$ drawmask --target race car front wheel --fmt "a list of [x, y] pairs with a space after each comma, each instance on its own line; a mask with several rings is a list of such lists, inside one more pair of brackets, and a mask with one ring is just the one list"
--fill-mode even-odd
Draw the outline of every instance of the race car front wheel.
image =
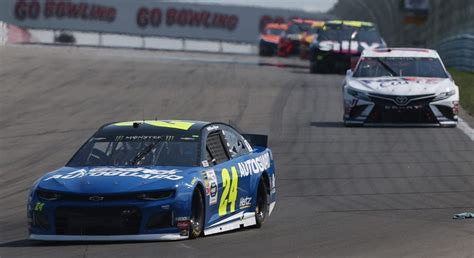
[[193, 194], [191, 215], [190, 220], [190, 229], [189, 238], [192, 239], [196, 238], [202, 235], [204, 222], [204, 204], [202, 194], [200, 190], [196, 188]]
[[256, 219], [256, 227], [259, 228], [262, 226], [266, 219], [267, 218], [269, 209], [268, 196], [267, 188], [263, 179], [262, 177], [259, 183], [257, 195], [257, 200], [255, 213]]

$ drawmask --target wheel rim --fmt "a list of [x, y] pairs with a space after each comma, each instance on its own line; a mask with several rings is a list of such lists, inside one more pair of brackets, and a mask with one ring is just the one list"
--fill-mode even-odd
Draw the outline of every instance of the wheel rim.
[[200, 195], [196, 194], [193, 201], [193, 206], [195, 207], [192, 212], [192, 215], [190, 219], [191, 229], [194, 233], [198, 233], [198, 235], [201, 231], [202, 226], [201, 223], [202, 218], [202, 214], [201, 210], [202, 208], [199, 201]]
[[259, 190], [259, 194], [257, 202], [256, 211], [257, 217], [261, 220], [265, 217], [266, 207], [266, 193], [260, 189]]

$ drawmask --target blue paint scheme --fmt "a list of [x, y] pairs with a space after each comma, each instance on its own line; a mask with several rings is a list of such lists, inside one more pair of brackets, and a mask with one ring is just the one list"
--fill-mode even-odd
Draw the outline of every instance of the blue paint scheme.
[[[28, 217], [30, 222], [29, 230], [31, 234], [48, 235], [56, 235], [55, 220], [55, 212], [57, 207], [85, 207], [83, 208], [130, 206], [136, 207], [143, 213], [138, 234], [181, 233], [176, 225], [176, 221], [172, 220], [172, 227], [151, 230], [147, 230], [145, 226], [150, 216], [157, 212], [169, 209], [173, 211], [173, 218], [191, 216], [191, 201], [193, 192], [198, 186], [204, 191], [205, 205], [205, 228], [241, 211], [252, 212], [256, 209], [257, 190], [259, 181], [263, 179], [263, 173], [268, 178], [269, 186], [274, 188], [274, 164], [271, 151], [267, 148], [253, 146], [253, 151], [247, 154], [213, 166], [206, 167], [200, 166], [188, 167], [152, 166], [141, 167], [137, 166], [129, 167], [63, 167], [47, 174], [35, 182], [30, 191], [27, 208]], [[53, 200], [49, 201], [38, 198], [37, 189], [55, 192], [61, 194], [92, 196], [104, 196], [122, 194], [130, 194], [164, 190], [175, 190], [175, 195], [169, 198], [155, 201], [135, 199], [94, 201], [86, 200]], [[221, 172], [225, 167], [231, 172], [231, 167], [235, 167], [239, 176], [238, 185], [238, 192], [235, 213], [229, 213], [221, 217], [218, 213], [220, 199], [223, 193]], [[259, 157], [268, 154], [270, 166], [263, 171], [246, 176], [242, 176], [239, 164]], [[203, 171], [214, 169], [218, 184], [217, 203], [210, 205], [210, 196], [206, 187], [206, 180], [203, 176]], [[45, 215], [49, 223], [49, 229], [44, 229], [31, 225], [32, 217], [40, 214]], [[201, 145], [205, 145], [207, 136], [211, 130], [206, 130], [208, 126], [232, 127], [222, 124], [211, 123], [202, 127], [200, 136]], [[243, 209], [239, 209], [240, 198], [251, 197], [251, 206]], [[166, 172], [162, 171], [174, 171], [172, 179], [162, 178], [151, 178]], [[275, 202], [275, 189], [270, 189], [269, 203]], [[39, 210], [35, 210], [38, 203], [42, 204]], [[134, 173], [128, 171], [133, 169], [141, 171]], [[63, 178], [68, 176], [72, 178]]]

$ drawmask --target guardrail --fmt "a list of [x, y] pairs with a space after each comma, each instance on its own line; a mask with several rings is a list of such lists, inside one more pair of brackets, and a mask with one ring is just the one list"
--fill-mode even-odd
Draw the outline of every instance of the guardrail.
[[451, 37], [442, 40], [433, 47], [438, 51], [444, 63], [447, 67], [453, 67], [465, 71], [474, 72], [474, 35], [470, 34], [463, 34]]
[[[251, 44], [211, 40], [201, 40], [180, 38], [164, 37], [145, 37], [130, 35], [103, 33], [98, 33], [71, 31], [66, 32], [53, 30], [37, 30], [31, 29], [27, 31], [31, 34], [31, 40], [23, 43], [40, 44], [55, 44], [77, 46], [106, 47], [119, 48], [134, 48], [139, 49], [162, 50], [190, 51], [205, 52], [212, 52], [232, 54], [257, 54], [257, 48], [255, 44]], [[62, 42], [56, 41], [62, 34], [68, 35], [72, 40], [71, 42]]]

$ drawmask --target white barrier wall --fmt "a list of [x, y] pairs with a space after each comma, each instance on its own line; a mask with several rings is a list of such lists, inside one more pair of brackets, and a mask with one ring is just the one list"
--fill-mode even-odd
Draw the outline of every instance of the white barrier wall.
[[1, 22], [0, 23], [0, 45], [5, 45], [7, 40], [7, 27], [5, 23]]
[[144, 36], [158, 36], [246, 43], [255, 43], [261, 28], [268, 22], [284, 22], [294, 17], [322, 19], [331, 18], [328, 14], [251, 7], [165, 2], [158, 0], [0, 0], [0, 20], [21, 27], [43, 29], [86, 31], [91, 31], [109, 33], [117, 33]]

